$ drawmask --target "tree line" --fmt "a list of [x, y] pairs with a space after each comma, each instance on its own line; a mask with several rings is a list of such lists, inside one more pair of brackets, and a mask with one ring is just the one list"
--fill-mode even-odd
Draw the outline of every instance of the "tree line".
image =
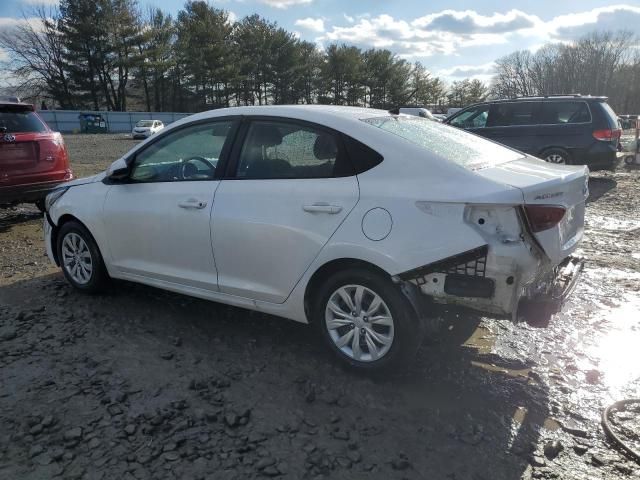
[[616, 112], [636, 114], [640, 112], [640, 51], [637, 47], [637, 39], [630, 31], [596, 32], [589, 34], [570, 44], [558, 43], [547, 44], [534, 53], [527, 50], [521, 50], [496, 60], [496, 73], [491, 86], [491, 95], [495, 97], [510, 98], [518, 96], [547, 95], [562, 93], [578, 93], [609, 97], [609, 103]]
[[0, 35], [0, 46], [9, 53], [12, 75], [19, 79], [22, 91], [35, 92], [50, 99], [53, 104], [65, 109], [89, 108], [122, 111], [133, 108], [151, 111], [194, 111], [236, 105], [318, 103], [388, 108], [411, 104], [460, 106], [485, 99], [488, 88], [479, 80], [466, 80], [447, 85], [418, 62], [409, 62], [384, 49], [363, 49], [343, 44], [332, 44], [323, 50], [260, 16], [252, 15], [233, 23], [226, 11], [199, 0], [189, 0], [174, 18], [156, 7], [141, 11], [136, 0], [61, 0], [58, 8], [37, 7], [31, 12], [40, 22], [24, 22], [13, 30]]

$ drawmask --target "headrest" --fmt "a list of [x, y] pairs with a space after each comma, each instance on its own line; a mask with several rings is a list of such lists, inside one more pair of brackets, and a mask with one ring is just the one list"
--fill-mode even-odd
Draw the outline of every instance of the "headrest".
[[314, 145], [314, 154], [317, 159], [322, 160], [335, 159], [337, 156], [337, 146], [334, 138], [330, 135], [320, 134], [316, 139]]
[[253, 129], [251, 142], [254, 145], [258, 145], [267, 147], [279, 145], [282, 143], [282, 135], [277, 127], [272, 125], [262, 124], [260, 125], [255, 125]]

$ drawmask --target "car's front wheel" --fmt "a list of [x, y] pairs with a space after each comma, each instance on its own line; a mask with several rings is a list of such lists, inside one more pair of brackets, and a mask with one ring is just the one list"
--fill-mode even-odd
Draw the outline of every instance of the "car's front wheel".
[[314, 322], [329, 346], [342, 361], [353, 367], [369, 370], [402, 366], [413, 358], [421, 342], [423, 329], [420, 321], [411, 303], [399, 287], [384, 275], [365, 269], [349, 269], [334, 274], [325, 282], [318, 294], [314, 314]]
[[89, 231], [81, 223], [74, 221], [69, 221], [62, 225], [57, 237], [57, 245], [58, 259], [66, 279], [72, 286], [79, 290], [90, 293], [102, 291], [108, 282], [108, 275], [99, 249]]

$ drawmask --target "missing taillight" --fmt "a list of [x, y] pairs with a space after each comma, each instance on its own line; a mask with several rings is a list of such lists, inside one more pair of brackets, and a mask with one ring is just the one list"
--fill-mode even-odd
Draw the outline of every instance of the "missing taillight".
[[526, 205], [524, 208], [528, 222], [532, 232], [537, 233], [551, 228], [557, 225], [564, 217], [566, 211], [565, 207], [544, 205]]

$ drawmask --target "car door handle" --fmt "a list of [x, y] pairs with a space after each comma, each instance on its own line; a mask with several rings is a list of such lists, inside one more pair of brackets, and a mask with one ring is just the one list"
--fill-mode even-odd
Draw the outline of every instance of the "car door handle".
[[310, 213], [321, 213], [336, 214], [342, 210], [342, 206], [330, 205], [326, 203], [316, 203], [311, 205], [304, 205], [303, 210]]
[[189, 209], [202, 209], [206, 207], [207, 206], [207, 202], [194, 199], [187, 199], [189, 200], [182, 201], [178, 203], [178, 206], [182, 208]]

